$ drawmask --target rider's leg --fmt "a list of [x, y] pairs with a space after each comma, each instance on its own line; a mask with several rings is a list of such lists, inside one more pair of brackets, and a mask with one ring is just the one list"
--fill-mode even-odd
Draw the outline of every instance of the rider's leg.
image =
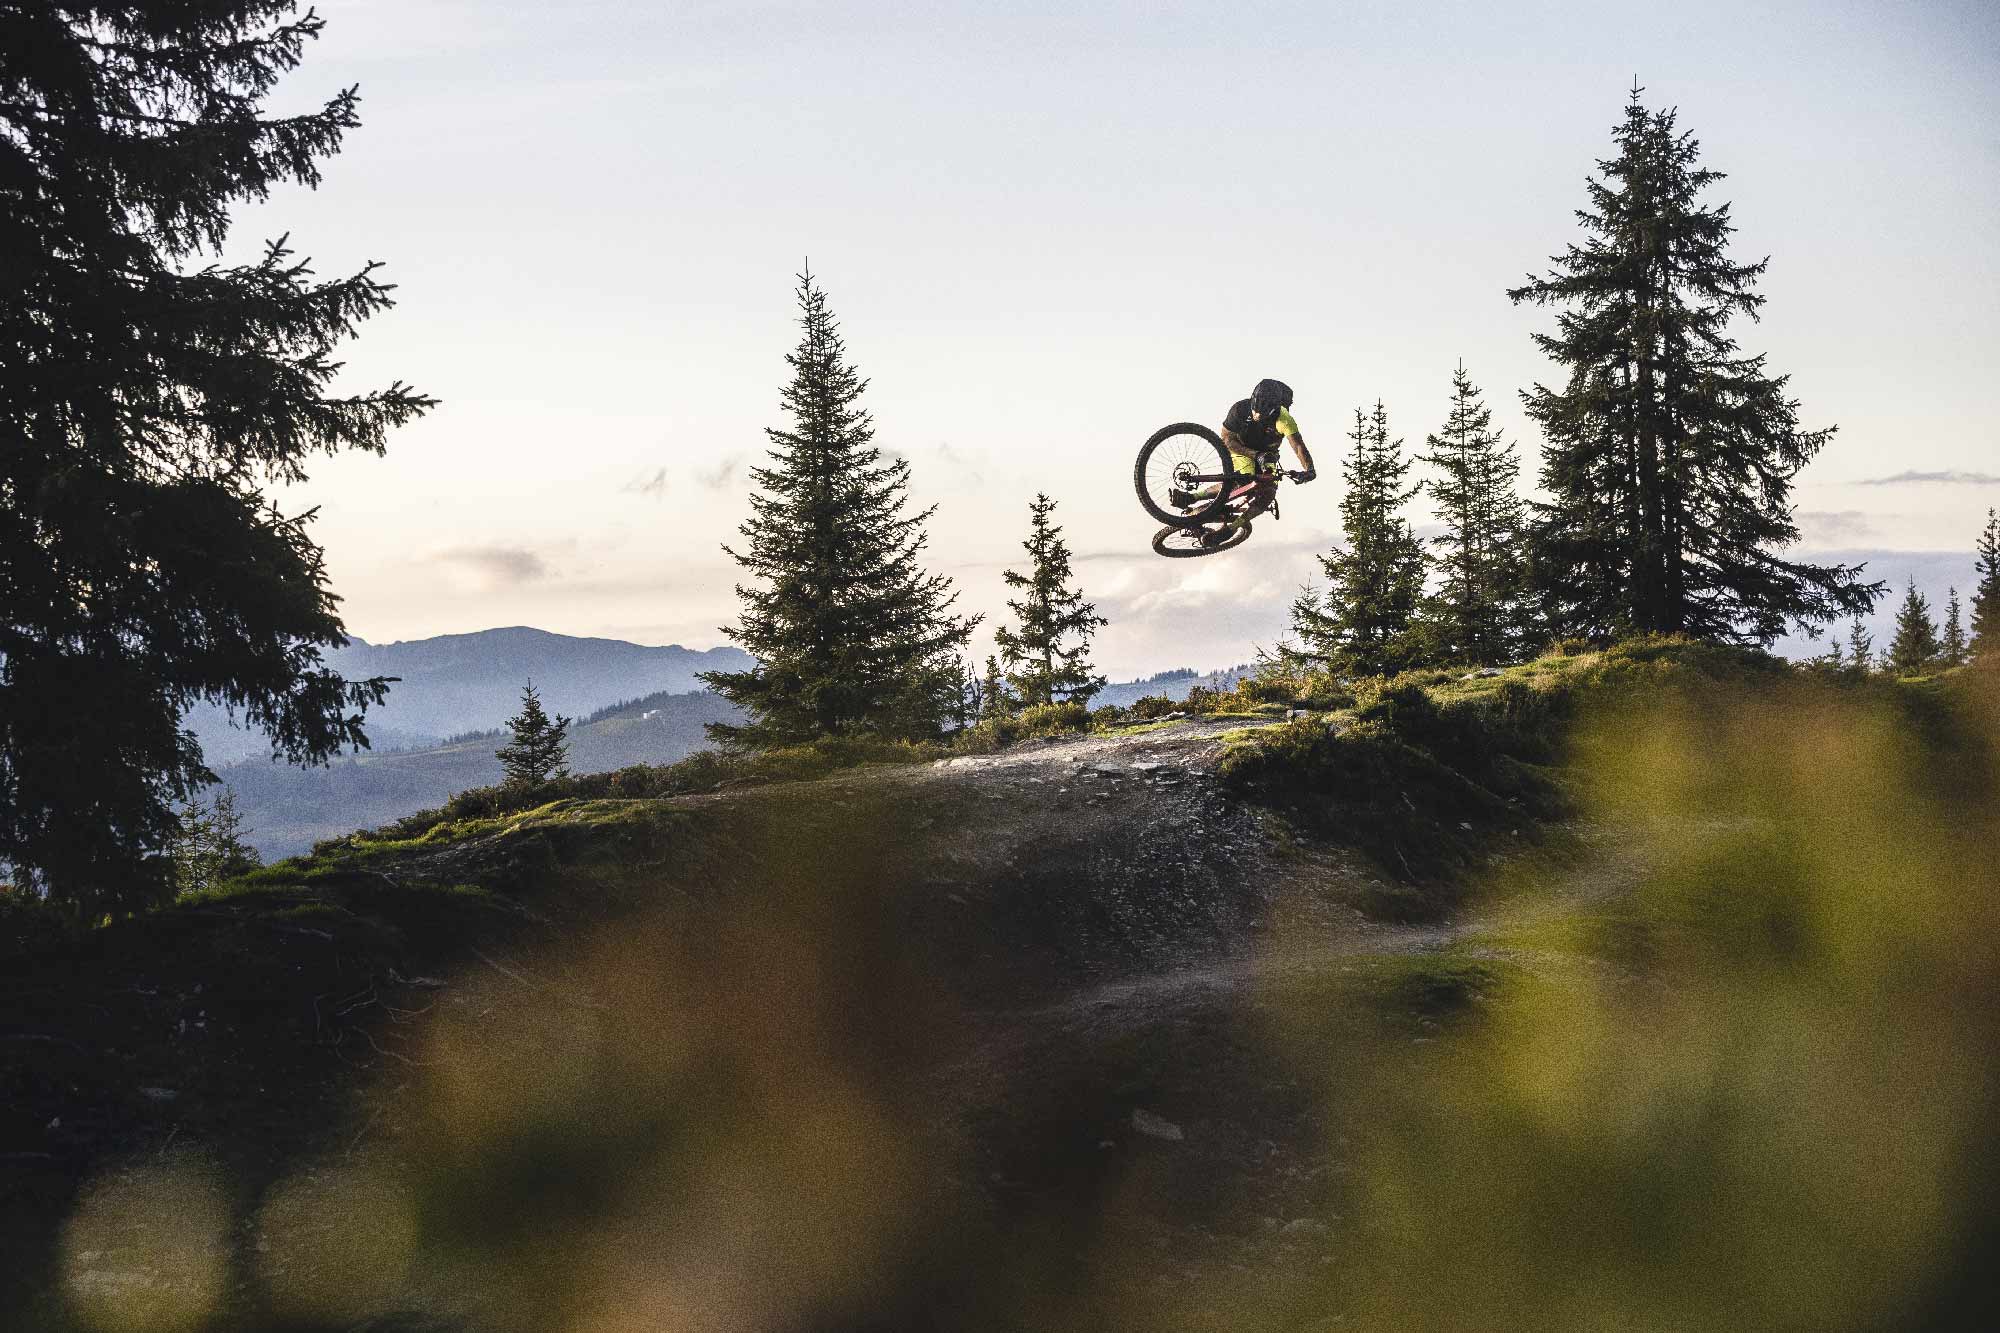
[[1234, 493], [1245, 497], [1227, 526], [1231, 529], [1247, 526], [1253, 518], [1269, 509], [1276, 496], [1277, 478], [1253, 455], [1231, 453], [1235, 473], [1248, 475], [1232, 483]]
[[[1244, 483], [1254, 477], [1257, 471], [1257, 461], [1255, 455], [1238, 452], [1232, 449], [1230, 453], [1232, 480], [1228, 483], [1233, 493], [1241, 489]], [[1185, 504], [1190, 507], [1194, 504], [1212, 500], [1222, 491], [1223, 483], [1206, 483], [1185, 494]]]

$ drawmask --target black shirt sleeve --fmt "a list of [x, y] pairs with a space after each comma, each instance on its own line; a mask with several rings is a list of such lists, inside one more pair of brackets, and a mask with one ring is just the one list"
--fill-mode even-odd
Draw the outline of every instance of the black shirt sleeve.
[[1225, 416], [1222, 423], [1224, 428], [1246, 439], [1254, 432], [1251, 416], [1252, 407], [1251, 400], [1246, 398], [1233, 404]]

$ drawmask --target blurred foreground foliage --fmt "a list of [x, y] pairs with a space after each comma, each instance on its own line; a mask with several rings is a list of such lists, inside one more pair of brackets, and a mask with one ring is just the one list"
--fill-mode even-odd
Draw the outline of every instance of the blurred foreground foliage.
[[1914, 689], [1887, 683], [1844, 689], [1761, 670], [1689, 672], [1682, 652], [1611, 653], [1594, 669], [1616, 692], [1580, 712], [1567, 774], [1588, 819], [1651, 829], [1654, 864], [1629, 893], [1519, 929], [1497, 952], [1562, 964], [1521, 968], [1475, 1030], [1419, 1058], [1377, 1062], [1380, 1132], [1368, 1154], [1360, 1207], [1373, 1219], [1331, 1299], [1359, 1327], [1532, 1329], [1653, 1328], [1867, 1329], [1992, 1327], [1991, 1249], [1995, 1233], [1996, 1052], [1991, 1023], [2000, 989], [2000, 671], [1963, 671]]
[[[1463, 873], [1508, 893], [1400, 951], [1287, 954], [1313, 938], [1278, 909], [1262, 945], [1276, 965], [1237, 999], [1175, 1009], [1152, 1027], [1121, 1026], [1103, 1005], [1024, 1052], [1013, 1100], [995, 1102], [946, 978], [927, 971], [894, 898], [904, 870], [878, 816], [824, 811], [794, 839], [759, 838], [752, 896], [740, 844], [715, 843], [719, 806], [573, 799], [346, 847], [322, 867], [347, 904], [400, 890], [372, 872], [424, 842], [456, 855], [497, 840], [596, 839], [607, 870], [651, 856], [707, 856], [682, 878], [735, 885], [700, 915], [632, 916], [578, 929], [533, 959], [470, 969], [387, 1077], [407, 1110], [393, 1143], [342, 1131], [323, 1154], [248, 1186], [220, 1156], [148, 1153], [91, 1184], [61, 1235], [62, 1328], [203, 1330], [251, 1326], [288, 1330], [450, 1328], [594, 1333], [651, 1328], [1266, 1329], [1497, 1330], [1986, 1328], [1999, 1195], [2000, 1057], [1990, 1030], [2000, 990], [2000, 672], [1962, 671], [1919, 683], [1825, 681], [1740, 651], [1655, 641], [1547, 659], [1502, 675], [1405, 679], [1363, 689], [1342, 715], [1245, 732], [1227, 760], [1231, 783], [1308, 821], [1382, 821], [1417, 810], [1404, 853], [1446, 858], [1444, 811], [1499, 839], [1550, 811], [1622, 855], [1556, 889], [1461, 847]], [[1291, 1108], [1309, 1140], [1293, 1166], [1246, 1108]], [[1129, 1130], [1154, 1098], [1184, 1099], [1171, 1142]], [[1178, 1281], [1183, 1246], [1225, 1245], [1238, 1259]], [[1200, 1221], [1170, 1232], [1148, 1220], [1176, 1208]], [[311, 863], [256, 872], [271, 892]]]

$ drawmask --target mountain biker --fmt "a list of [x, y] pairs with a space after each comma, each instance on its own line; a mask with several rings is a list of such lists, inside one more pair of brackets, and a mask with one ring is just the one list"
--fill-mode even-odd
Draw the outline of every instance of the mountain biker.
[[[1275, 497], [1278, 481], [1275, 466], [1282, 441], [1288, 439], [1302, 470], [1292, 474], [1293, 480], [1302, 483], [1314, 480], [1317, 473], [1302, 435], [1289, 410], [1295, 398], [1289, 386], [1272, 378], [1258, 381], [1250, 396], [1233, 404], [1225, 415], [1219, 434], [1231, 454], [1232, 471], [1255, 483], [1253, 500], [1232, 521], [1203, 533], [1204, 544], [1219, 544], [1229, 533], [1269, 507]], [[1179, 501], [1186, 504], [1214, 496], [1219, 488], [1211, 486], [1187, 495]]]

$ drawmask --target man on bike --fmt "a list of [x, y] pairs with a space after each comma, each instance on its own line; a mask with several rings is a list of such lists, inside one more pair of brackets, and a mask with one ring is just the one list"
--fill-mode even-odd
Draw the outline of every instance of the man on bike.
[[[1220, 544], [1232, 530], [1269, 508], [1275, 498], [1278, 482], [1276, 466], [1281, 442], [1288, 439], [1302, 470], [1292, 474], [1294, 482], [1305, 483], [1316, 478], [1316, 470], [1299, 428], [1289, 412], [1294, 396], [1288, 385], [1274, 379], [1260, 380], [1248, 398], [1235, 402], [1225, 416], [1219, 434], [1231, 454], [1232, 470], [1256, 488], [1251, 501], [1231, 523], [1220, 525], [1203, 535], [1204, 544]], [[1187, 496], [1183, 504], [1213, 497], [1217, 490], [1213, 486]]]

